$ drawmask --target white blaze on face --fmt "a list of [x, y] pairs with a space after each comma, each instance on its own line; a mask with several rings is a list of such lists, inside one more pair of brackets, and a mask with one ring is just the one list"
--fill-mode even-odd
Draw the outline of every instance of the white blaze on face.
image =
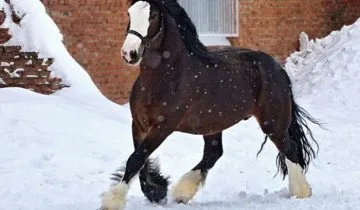
[[[148, 28], [150, 24], [149, 20], [150, 12], [150, 5], [148, 2], [142, 1], [138, 1], [128, 9], [128, 11], [130, 19], [130, 25], [129, 29], [135, 31], [139, 33], [144, 37], [148, 36], [147, 35]], [[121, 53], [125, 57], [128, 62], [131, 61], [130, 54], [131, 51], [136, 51], [137, 53], [139, 49], [141, 44], [141, 39], [135, 35], [131, 34], [128, 34], [123, 45]]]

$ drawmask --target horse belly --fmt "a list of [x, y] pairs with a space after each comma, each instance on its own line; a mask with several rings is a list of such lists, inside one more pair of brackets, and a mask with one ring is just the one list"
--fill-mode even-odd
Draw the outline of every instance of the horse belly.
[[195, 111], [187, 114], [187, 115], [179, 124], [177, 129], [178, 131], [193, 134], [201, 134], [201, 135], [218, 133], [226, 129], [251, 116], [250, 108], [239, 110], [234, 108], [230, 110], [229, 109], [225, 110], [210, 109], [199, 111]]

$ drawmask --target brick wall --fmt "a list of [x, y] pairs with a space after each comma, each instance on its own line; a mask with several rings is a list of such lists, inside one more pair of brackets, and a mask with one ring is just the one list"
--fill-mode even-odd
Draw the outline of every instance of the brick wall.
[[[87, 69], [95, 83], [104, 94], [112, 100], [119, 103], [123, 103], [127, 101], [129, 93], [138, 71], [125, 65], [119, 55], [127, 25], [126, 9], [127, 10], [126, 0], [43, 0], [44, 4], [64, 35], [64, 41], [69, 51], [79, 63]], [[301, 31], [305, 31], [311, 38], [322, 37], [332, 31], [339, 29], [344, 24], [352, 24], [360, 15], [360, 0], [240, 0], [240, 37], [229, 39], [234, 46], [251, 48], [264, 51], [276, 57], [279, 61], [283, 61], [292, 52], [298, 48], [298, 36]]]
[[331, 31], [340, 29], [344, 25], [352, 24], [358, 18], [360, 18], [360, 0], [240, 0], [240, 34], [239, 38], [235, 38], [229, 39], [234, 46], [241, 46], [264, 51], [271, 54], [281, 62], [292, 52], [298, 49], [298, 34], [303, 31], [307, 33], [311, 39], [316, 38], [320, 38], [330, 33]]
[[124, 39], [128, 19], [126, 11], [127, 5], [125, 0], [45, 0], [42, 2], [46, 5], [48, 12], [53, 18], [64, 35], [64, 41], [70, 53], [88, 72], [102, 93], [115, 102], [122, 103], [126, 102], [133, 83], [138, 73], [137, 69], [128, 67], [124, 62], [120, 54], [120, 50]]

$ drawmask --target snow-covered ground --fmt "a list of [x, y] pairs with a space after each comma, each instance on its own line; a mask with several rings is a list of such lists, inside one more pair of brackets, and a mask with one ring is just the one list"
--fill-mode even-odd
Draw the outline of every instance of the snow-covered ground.
[[[24, 32], [19, 28], [11, 28], [14, 37], [13, 41], [29, 47], [26, 43], [30, 43], [46, 56], [52, 56], [59, 59], [54, 62], [55, 73], [64, 76], [71, 87], [50, 96], [40, 95], [20, 88], [10, 88], [0, 89], [0, 210], [22, 210], [74, 210], [95, 209], [100, 206], [99, 194], [108, 189], [110, 174], [124, 162], [132, 151], [129, 108], [125, 106], [118, 106], [105, 99], [95, 87], [84, 70], [67, 53], [61, 42], [60, 33], [37, 0], [28, 0], [30, 7], [18, 6], [20, 12], [24, 8], [34, 8], [32, 15], [45, 22], [43, 24], [31, 23], [31, 16], [23, 23], [43, 27], [46, 37], [59, 37], [51, 43], [40, 42], [40, 33], [25, 42], [21, 42]], [[288, 197], [287, 180], [282, 181], [281, 176], [273, 177], [276, 172], [275, 161], [276, 149], [270, 141], [258, 158], [256, 154], [264, 137], [258, 125], [253, 119], [238, 124], [224, 132], [224, 155], [210, 172], [205, 186], [189, 205], [180, 205], [169, 202], [161, 207], [148, 202], [141, 193], [138, 180], [134, 181], [128, 197], [127, 209], [306, 209], [358, 209], [360, 205], [360, 163], [358, 159], [360, 152], [359, 140], [360, 132], [360, 19], [356, 23], [317, 41], [310, 41], [307, 48], [290, 56], [286, 65], [288, 71], [293, 81], [298, 103], [308, 110], [313, 116], [325, 123], [327, 130], [323, 130], [315, 126], [311, 126], [320, 144], [319, 158], [311, 166], [307, 176], [313, 190], [313, 196], [302, 200]], [[171, 182], [176, 182], [181, 175], [196, 165], [202, 155], [202, 137], [175, 133], [152, 155], [159, 157], [163, 172], [171, 177]], [[33, 32], [30, 26], [25, 28], [29, 34]], [[55, 45], [60, 52], [49, 50]], [[15, 5], [22, 0], [12, 0]], [[68, 64], [71, 68], [63, 69]]]

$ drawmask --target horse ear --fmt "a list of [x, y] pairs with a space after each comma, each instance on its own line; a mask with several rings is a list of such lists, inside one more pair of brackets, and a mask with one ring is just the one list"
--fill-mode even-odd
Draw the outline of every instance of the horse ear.
[[136, 1], [137, 0], [127, 0], [128, 5], [133, 5]]

